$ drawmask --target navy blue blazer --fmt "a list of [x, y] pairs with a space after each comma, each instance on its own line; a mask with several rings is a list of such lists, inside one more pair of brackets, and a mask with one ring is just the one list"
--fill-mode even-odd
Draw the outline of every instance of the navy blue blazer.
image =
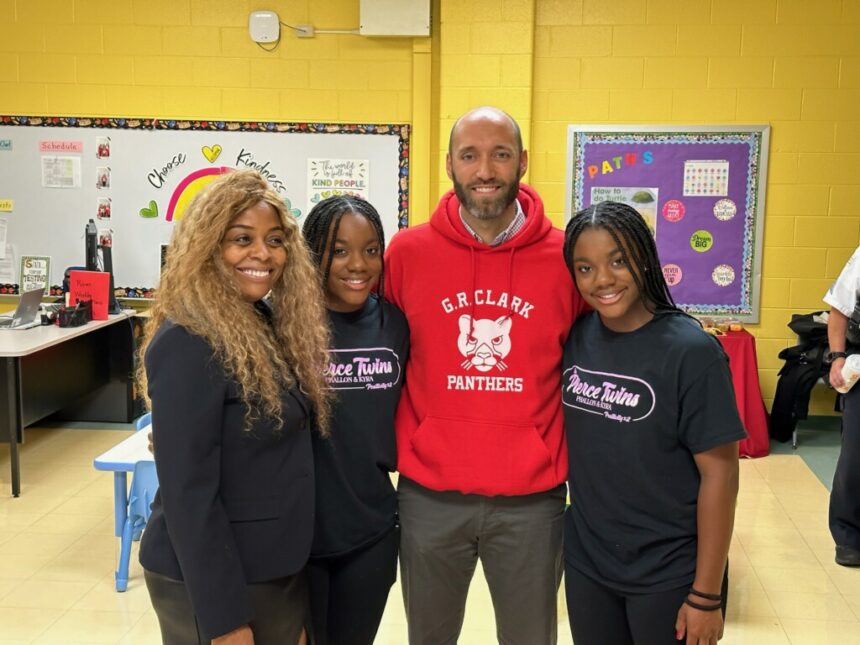
[[310, 404], [296, 387], [283, 394], [283, 429], [279, 430], [267, 419], [258, 420], [250, 431], [243, 431], [245, 407], [241, 401], [237, 384], [226, 376], [207, 341], [168, 321], [158, 329], [144, 356], [152, 407], [155, 460], [160, 486], [140, 548], [140, 561], [144, 569], [185, 582], [201, 629], [208, 638], [218, 637], [252, 620], [247, 585], [293, 575], [304, 567], [310, 552], [314, 522], [314, 476], [309, 424]]

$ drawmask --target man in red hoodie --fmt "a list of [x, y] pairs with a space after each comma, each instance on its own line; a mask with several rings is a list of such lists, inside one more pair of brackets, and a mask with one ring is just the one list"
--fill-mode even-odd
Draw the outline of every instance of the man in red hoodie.
[[528, 164], [518, 125], [507, 113], [485, 106], [463, 115], [452, 127], [446, 168], [455, 188], [443, 196], [429, 223], [398, 232], [390, 244], [385, 265], [389, 298], [404, 311], [410, 327], [412, 347], [396, 421], [401, 529], [401, 573], [411, 645], [456, 643], [463, 621], [466, 596], [479, 557], [493, 598], [499, 641], [516, 645], [537, 645], [556, 642], [556, 597], [562, 569], [561, 550], [567, 459], [562, 423], [560, 369], [563, 345], [572, 324], [584, 306], [562, 258], [563, 233], [552, 225], [535, 190], [519, 182]]

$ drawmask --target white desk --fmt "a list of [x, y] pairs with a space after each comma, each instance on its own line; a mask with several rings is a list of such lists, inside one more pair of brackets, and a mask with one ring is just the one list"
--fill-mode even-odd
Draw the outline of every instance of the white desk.
[[25, 356], [67, 341], [73, 338], [90, 333], [98, 329], [127, 319], [133, 312], [129, 311], [109, 316], [108, 320], [95, 321], [76, 327], [61, 328], [56, 325], [39, 326], [23, 330], [0, 330], [0, 358]]
[[62, 328], [53, 325], [21, 330], [0, 330], [0, 409], [5, 408], [7, 414], [0, 414], [0, 440], [9, 440], [10, 448], [12, 494], [16, 497], [20, 494], [20, 467], [17, 443], [23, 441], [23, 428], [53, 413], [73, 406], [72, 418], [94, 421], [131, 421], [132, 413], [129, 394], [123, 399], [117, 392], [131, 392], [134, 342], [128, 311], [101, 321], [94, 321], [80, 327]]

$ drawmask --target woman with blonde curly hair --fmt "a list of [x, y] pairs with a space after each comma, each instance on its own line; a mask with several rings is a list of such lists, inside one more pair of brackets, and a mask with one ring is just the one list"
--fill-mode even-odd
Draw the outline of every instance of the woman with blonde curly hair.
[[294, 220], [262, 177], [254, 171], [233, 171], [215, 181], [194, 199], [174, 232], [143, 346], [139, 381], [152, 406], [155, 460], [160, 486], [139, 551], [147, 585], [165, 643], [302, 643], [308, 616], [306, 585], [303, 570], [310, 550], [314, 520], [314, 480], [310, 430], [311, 416], [324, 434], [327, 430], [330, 397], [323, 377], [329, 339], [319, 281]]

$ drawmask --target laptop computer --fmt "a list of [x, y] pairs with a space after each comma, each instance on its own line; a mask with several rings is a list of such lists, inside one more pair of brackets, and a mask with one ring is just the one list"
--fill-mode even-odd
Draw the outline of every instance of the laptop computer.
[[22, 296], [15, 311], [11, 315], [0, 316], [0, 330], [11, 329], [26, 329], [41, 325], [41, 320], [38, 314], [41, 301], [45, 288], [39, 287], [26, 292]]

